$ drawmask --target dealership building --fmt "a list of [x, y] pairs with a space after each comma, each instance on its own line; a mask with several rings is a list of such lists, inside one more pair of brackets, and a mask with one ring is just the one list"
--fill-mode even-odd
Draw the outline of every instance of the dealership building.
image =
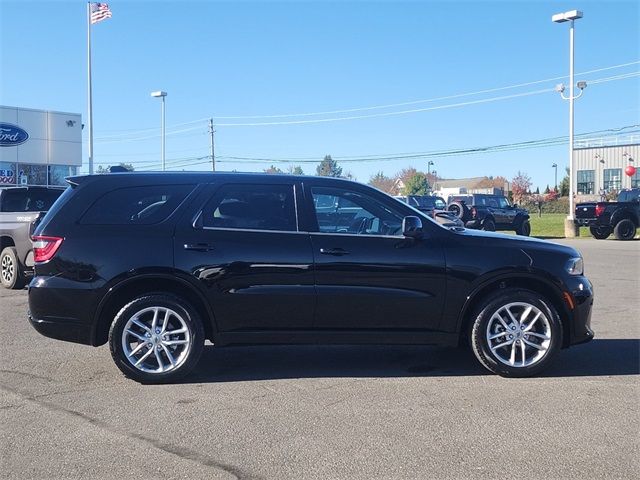
[[82, 123], [80, 114], [57, 112], [4, 106], [0, 106], [0, 187], [34, 185], [63, 185], [65, 177], [76, 174], [82, 163]]
[[[592, 200], [599, 199], [600, 195], [614, 191], [640, 187], [640, 134], [628, 134], [625, 135], [586, 139], [576, 141], [574, 149], [574, 180], [578, 200]], [[635, 167], [634, 175], [628, 176], [629, 166]]]

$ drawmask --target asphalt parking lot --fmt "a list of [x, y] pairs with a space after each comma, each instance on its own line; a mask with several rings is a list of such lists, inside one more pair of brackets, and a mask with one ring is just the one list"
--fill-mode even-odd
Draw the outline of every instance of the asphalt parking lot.
[[579, 249], [585, 257], [587, 274], [595, 286], [596, 298], [592, 320], [597, 340], [561, 352], [554, 366], [538, 379], [506, 379], [486, 373], [467, 350], [424, 347], [239, 347], [224, 349], [206, 348], [199, 368], [180, 385], [143, 386], [121, 377], [106, 346], [97, 349], [48, 339], [37, 334], [26, 322], [27, 292], [0, 290], [0, 338], [3, 348], [0, 384], [1, 475], [5, 478], [232, 478], [248, 479], [353, 478], [638, 478], [640, 464], [640, 241], [578, 239], [565, 242]]

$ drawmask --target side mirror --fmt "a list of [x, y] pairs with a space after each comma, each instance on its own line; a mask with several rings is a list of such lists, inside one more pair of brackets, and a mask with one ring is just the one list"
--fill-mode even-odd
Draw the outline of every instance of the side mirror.
[[514, 208], [518, 208], [518, 204], [515, 204], [514, 202], [513, 207]]
[[422, 236], [422, 223], [420, 218], [415, 216], [407, 216], [403, 218], [402, 225], [402, 231], [404, 236], [407, 237], [417, 238]]

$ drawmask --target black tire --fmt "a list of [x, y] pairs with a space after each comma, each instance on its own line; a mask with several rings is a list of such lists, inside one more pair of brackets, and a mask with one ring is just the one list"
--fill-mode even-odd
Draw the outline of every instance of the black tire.
[[448, 211], [452, 213], [457, 217], [461, 219], [464, 217], [465, 209], [464, 205], [460, 202], [454, 202], [448, 207]]
[[516, 231], [517, 234], [523, 236], [530, 236], [531, 230], [531, 226], [529, 220], [524, 219], [521, 223], [519, 227]]
[[[473, 351], [479, 362], [490, 371], [506, 377], [527, 377], [537, 374], [549, 366], [557, 353], [561, 349], [563, 331], [560, 319], [552, 304], [540, 295], [532, 291], [517, 289], [509, 289], [501, 292], [487, 299], [474, 314], [470, 336]], [[513, 322], [509, 320], [505, 322], [509, 329], [503, 329], [502, 325], [494, 315], [505, 312], [504, 308], [510, 305], [518, 316], [517, 309], [522, 309], [523, 315], [527, 307], [521, 305], [531, 306], [542, 314], [530, 331], [520, 329], [512, 330]], [[494, 335], [500, 334], [503, 330], [506, 334], [494, 340], [501, 343], [503, 339], [510, 343], [503, 347], [493, 343], [494, 351], [490, 347], [489, 332], [495, 332]], [[525, 361], [519, 366], [517, 357], [521, 355], [523, 347], [525, 351]], [[515, 363], [511, 365], [504, 361], [508, 354], [509, 362], [513, 358], [513, 349], [515, 349]], [[531, 364], [526, 364], [527, 357], [526, 348], [533, 355]], [[544, 346], [544, 352], [540, 354], [543, 349], [533, 348], [529, 343], [535, 343], [539, 346]], [[540, 331], [545, 335], [549, 334], [549, 339], [539, 340]], [[528, 315], [523, 323], [525, 329], [532, 318]], [[512, 341], [506, 337], [511, 334], [516, 337]], [[492, 330], [497, 324], [498, 330]]]
[[636, 226], [631, 219], [622, 219], [615, 225], [613, 233], [617, 240], [631, 240], [635, 237], [636, 233]]
[[600, 240], [605, 239], [609, 237], [611, 233], [611, 228], [604, 226], [590, 226], [589, 229], [592, 236], [596, 239]]
[[495, 231], [495, 225], [494, 221], [490, 218], [488, 218], [484, 220], [482, 224], [482, 229], [486, 231], [491, 231], [491, 232]]
[[23, 267], [18, 259], [17, 252], [15, 247], [5, 247], [0, 254], [0, 281], [3, 286], [8, 289], [18, 289], [23, 288], [26, 282], [26, 278], [23, 271]]
[[[196, 310], [188, 303], [169, 294], [159, 293], [139, 297], [126, 304], [115, 317], [109, 332], [109, 344], [112, 357], [116, 365], [125, 376], [144, 384], [172, 383], [182, 378], [196, 366], [202, 353], [204, 345], [204, 330], [202, 322]], [[154, 309], [174, 312], [175, 316], [170, 313], [166, 331], [173, 332], [184, 329], [184, 332], [179, 332], [172, 337], [156, 330], [150, 333], [155, 333], [152, 338], [148, 333], [150, 329], [144, 330], [136, 324], [130, 324], [127, 335], [123, 338], [125, 327], [135, 317], [138, 322], [148, 326], [145, 322], [154, 315]], [[167, 371], [143, 371], [142, 369], [153, 365], [160, 366], [160, 362], [168, 364]], [[131, 348], [131, 340], [139, 342], [129, 355], [125, 352], [125, 348]], [[129, 359], [139, 360], [146, 355], [138, 368]], [[164, 339], [171, 343], [182, 342], [184, 337], [189, 343], [165, 345]], [[140, 353], [134, 354], [137, 346]]]

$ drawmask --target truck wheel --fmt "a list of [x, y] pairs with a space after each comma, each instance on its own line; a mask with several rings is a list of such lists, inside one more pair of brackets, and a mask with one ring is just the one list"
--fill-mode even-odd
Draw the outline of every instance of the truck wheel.
[[0, 265], [1, 269], [0, 274], [0, 280], [3, 286], [8, 289], [19, 289], [23, 287], [26, 279], [22, 270], [22, 266], [20, 264], [15, 247], [5, 247], [0, 254]]
[[516, 231], [517, 234], [523, 236], [529, 236], [531, 232], [531, 228], [530, 223], [528, 220], [523, 220], [520, 225], [518, 229]]
[[474, 314], [471, 332], [471, 341], [473, 352], [480, 363], [489, 370], [502, 376], [511, 377], [525, 377], [537, 374], [550, 364], [562, 345], [562, 326], [556, 310], [545, 298], [534, 292], [523, 290], [509, 289], [487, 299]]
[[485, 219], [482, 226], [482, 229], [486, 231], [495, 231], [495, 224], [493, 220], [491, 219]]
[[201, 320], [195, 309], [188, 303], [169, 294], [150, 294], [138, 297], [124, 306], [115, 317], [109, 332], [109, 341], [111, 353], [115, 363], [125, 376], [142, 383], [165, 383], [174, 382], [188, 374], [197, 364], [204, 347], [204, 328]]
[[631, 240], [635, 237], [636, 231], [636, 227], [634, 223], [629, 219], [623, 219], [616, 224], [614, 228], [614, 233], [615, 237], [619, 240]]
[[611, 233], [611, 229], [609, 227], [599, 226], [590, 226], [589, 229], [592, 236], [596, 239], [600, 240], [605, 239], [609, 237]]

